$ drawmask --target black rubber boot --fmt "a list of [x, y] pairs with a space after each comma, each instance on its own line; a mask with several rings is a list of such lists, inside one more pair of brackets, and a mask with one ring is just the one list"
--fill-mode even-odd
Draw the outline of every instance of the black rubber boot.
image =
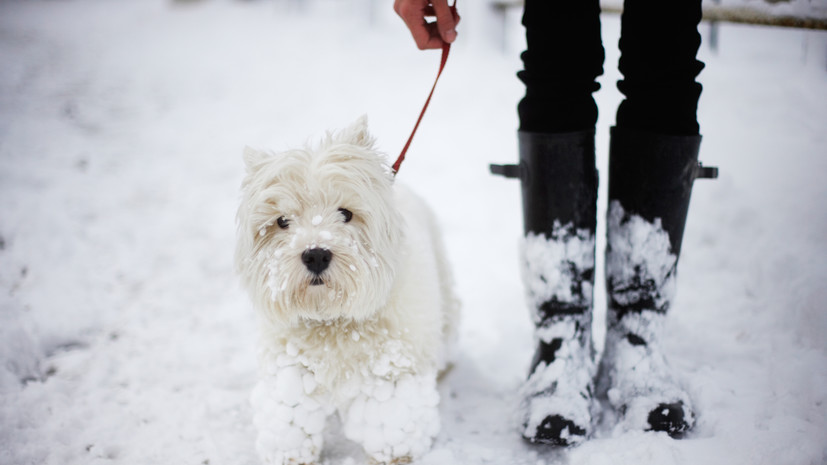
[[597, 173], [595, 167], [594, 131], [581, 131], [561, 134], [519, 133], [520, 165], [492, 166], [492, 173], [521, 178], [525, 236], [522, 251], [522, 272], [528, 300], [535, 325], [536, 352], [522, 394], [523, 436], [530, 442], [563, 446], [577, 444], [589, 436], [592, 430], [594, 361], [591, 334], [596, 219]]
[[695, 416], [690, 397], [673, 375], [661, 349], [661, 339], [664, 317], [674, 299], [677, 264], [694, 180], [701, 177], [717, 177], [717, 168], [703, 168], [697, 161], [701, 136], [667, 136], [613, 127], [611, 137], [609, 171], [609, 205], [607, 231], [606, 274], [608, 304], [606, 348], [600, 365], [598, 380], [598, 395], [608, 401], [619, 415], [619, 424], [623, 429], [664, 431], [677, 438], [693, 427]]

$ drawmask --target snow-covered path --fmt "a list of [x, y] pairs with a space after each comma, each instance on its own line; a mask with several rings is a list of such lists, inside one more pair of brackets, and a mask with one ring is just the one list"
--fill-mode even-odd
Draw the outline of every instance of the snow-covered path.
[[[242, 171], [240, 156], [244, 144], [282, 150], [367, 113], [380, 146], [394, 156], [402, 146], [436, 71], [438, 54], [418, 52], [388, 5], [373, 0], [258, 1], [71, 0], [0, 2], [0, 464], [256, 464], [248, 396], [255, 377], [253, 312], [232, 271], [234, 217]], [[443, 227], [464, 308], [459, 357], [441, 387], [443, 431], [422, 465], [534, 464], [824, 464], [827, 454], [827, 182], [827, 33], [721, 25], [717, 52], [703, 46], [702, 161], [721, 168], [721, 179], [696, 183], [681, 261], [678, 299], [668, 322], [670, 359], [692, 389], [701, 417], [691, 437], [678, 441], [652, 433], [620, 434], [605, 425], [596, 439], [568, 452], [527, 447], [516, 434], [511, 413], [532, 352], [531, 329], [519, 280], [517, 248], [521, 225], [517, 184], [487, 175], [487, 163], [514, 161], [520, 39], [518, 17], [509, 15], [504, 31], [483, 5], [466, 1], [460, 39], [399, 177], [433, 203]], [[603, 30], [608, 59], [600, 98], [599, 163], [605, 167], [608, 128], [620, 96], [614, 88], [618, 18], [606, 15]], [[356, 465], [365, 459], [354, 445], [334, 439], [322, 459], [326, 465]]]

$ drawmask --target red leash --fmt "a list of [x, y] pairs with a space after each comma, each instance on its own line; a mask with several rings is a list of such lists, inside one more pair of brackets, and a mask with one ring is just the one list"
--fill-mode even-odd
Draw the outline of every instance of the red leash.
[[[431, 90], [426, 100], [414, 127], [412, 132], [395, 163], [394, 163], [392, 167], [395, 176], [398, 172], [401, 164], [405, 158], [406, 153], [409, 147], [421, 121], [427, 109], [434, 92], [437, 83], [441, 75], [447, 61], [451, 45], [448, 43], [443, 43], [441, 60], [438, 72]], [[452, 15], [456, 16], [456, 0], [451, 7]]]

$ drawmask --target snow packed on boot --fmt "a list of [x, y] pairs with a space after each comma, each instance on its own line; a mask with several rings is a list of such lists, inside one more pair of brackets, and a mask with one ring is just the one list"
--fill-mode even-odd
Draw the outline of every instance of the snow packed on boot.
[[548, 302], [555, 302], [565, 305], [576, 306], [580, 308], [590, 308], [592, 304], [592, 282], [588, 279], [584, 279], [583, 273], [593, 273], [595, 241], [594, 234], [586, 229], [575, 230], [571, 225], [561, 226], [556, 220], [550, 239], [543, 234], [528, 233], [522, 243], [522, 275], [527, 295], [528, 303], [535, 324], [541, 324], [544, 318], [539, 310]]
[[[523, 386], [521, 392], [522, 403], [521, 408], [523, 436], [534, 442], [546, 442], [558, 445], [572, 445], [580, 443], [588, 437], [592, 429], [592, 423], [594, 403], [592, 399], [592, 381], [595, 370], [591, 340], [581, 328], [591, 322], [591, 317], [584, 315], [567, 317], [550, 323], [538, 332], [538, 337], [549, 345], [554, 339], [559, 341], [552, 362], [540, 361]], [[555, 417], [559, 417], [559, 421], [565, 424], [559, 432], [553, 432], [556, 437], [543, 437], [542, 430], [552, 427], [546, 422]]]
[[620, 431], [638, 431], [663, 430], [672, 435], [677, 436], [691, 429], [694, 424], [694, 413], [691, 400], [681, 383], [674, 375], [663, 353], [658, 337], [662, 332], [664, 315], [653, 312], [628, 314], [620, 321], [610, 321], [607, 332], [605, 349], [601, 360], [597, 386], [598, 397], [607, 401], [619, 415], [616, 429]]
[[[563, 227], [555, 221], [552, 237], [548, 238], [543, 234], [528, 233], [523, 242], [523, 278], [532, 315], [536, 325], [535, 338], [539, 347], [533, 370], [521, 391], [523, 424], [523, 436], [533, 442], [542, 442], [560, 445], [572, 445], [585, 441], [592, 429], [592, 381], [594, 373], [594, 360], [591, 339], [591, 316], [595, 239], [593, 233], [585, 229], [575, 231], [571, 224]], [[554, 314], [549, 304], [554, 308], [577, 309], [574, 314]]]
[[[612, 201], [609, 208], [608, 243], [606, 271], [610, 304], [605, 350], [601, 360], [597, 394], [608, 401], [621, 417], [616, 427], [625, 431], [663, 429], [671, 434], [678, 435], [691, 428], [695, 420], [690, 398], [673, 374], [663, 354], [660, 343], [666, 310], [674, 297], [677, 257], [672, 254], [668, 235], [657, 220], [649, 222], [637, 215], [629, 215], [618, 201]], [[672, 420], [657, 424], [655, 418], [667, 417]]]
[[652, 223], [637, 215], [628, 215], [619, 201], [612, 201], [609, 206], [608, 217], [608, 245], [606, 259], [606, 272], [609, 296], [620, 307], [638, 306], [643, 303], [651, 305], [645, 310], [666, 311], [674, 296], [676, 283], [675, 277], [677, 258], [672, 252], [668, 233], [662, 228], [659, 218]]

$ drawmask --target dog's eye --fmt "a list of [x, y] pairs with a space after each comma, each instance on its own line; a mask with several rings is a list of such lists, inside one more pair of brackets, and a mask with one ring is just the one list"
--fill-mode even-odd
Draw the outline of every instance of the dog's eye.
[[276, 220], [278, 226], [282, 229], [287, 229], [289, 225], [289, 221], [290, 220], [286, 219], [283, 215]]
[[353, 216], [352, 212], [344, 208], [339, 208], [338, 210], [344, 217], [344, 222], [346, 223], [351, 221]]

